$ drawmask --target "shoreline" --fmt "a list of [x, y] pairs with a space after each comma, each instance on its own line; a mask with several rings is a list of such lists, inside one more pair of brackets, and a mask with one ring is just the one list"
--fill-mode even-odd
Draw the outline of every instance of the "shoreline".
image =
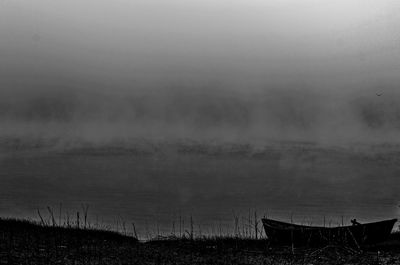
[[368, 264], [375, 262], [382, 264], [394, 264], [400, 261], [400, 233], [392, 233], [390, 240], [362, 251], [356, 251], [345, 246], [328, 246], [320, 248], [294, 248], [269, 246], [267, 239], [250, 239], [230, 237], [221, 238], [216, 236], [207, 238], [160, 238], [142, 242], [131, 236], [123, 235], [117, 232], [79, 227], [61, 227], [49, 225], [43, 225], [26, 220], [14, 219], [0, 219], [0, 261], [9, 264], [124, 264], [262, 264]]

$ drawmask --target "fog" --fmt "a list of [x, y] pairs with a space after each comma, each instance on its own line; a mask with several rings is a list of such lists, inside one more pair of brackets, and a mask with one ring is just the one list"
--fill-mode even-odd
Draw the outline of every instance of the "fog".
[[0, 0], [0, 206], [0, 216], [36, 217], [37, 210], [62, 202], [64, 211], [75, 212], [84, 203], [90, 204], [93, 215], [112, 225], [116, 215], [134, 221], [142, 235], [149, 224], [170, 233], [171, 216], [194, 216], [196, 225], [209, 229], [222, 220], [228, 227], [232, 220], [232, 211], [247, 214], [250, 208], [286, 220], [294, 214], [295, 218], [312, 218], [315, 225], [328, 218], [371, 220], [398, 216], [400, 128], [400, 2], [396, 0], [228, 0]]
[[115, 139], [146, 138], [240, 141], [261, 143], [270, 140], [296, 140], [335, 144], [354, 142], [396, 142], [400, 128], [399, 89], [400, 36], [397, 30], [400, 25], [399, 4], [395, 1], [301, 1], [212, 1], [92, 1], [4, 1], [0, 3], [0, 116], [2, 136], [77, 139], [88, 141], [111, 141]]
[[1, 136], [8, 137], [60, 138], [68, 142], [79, 140], [94, 142], [99, 141], [128, 140], [136, 138], [144, 138], [164, 140], [190, 139], [195, 140], [216, 140], [259, 144], [271, 140], [292, 140], [312, 142], [323, 144], [372, 143], [397, 143], [400, 126], [400, 96], [394, 85], [389, 84], [385, 85], [369, 85], [347, 92], [321, 91], [304, 83], [268, 84], [265, 90], [255, 91], [235, 90], [220, 83], [199, 85], [195, 84], [180, 84], [165, 86], [161, 85], [145, 89], [111, 91], [90, 89], [78, 89], [60, 84], [62, 88], [34, 90], [18, 88], [12, 91], [2, 91], [3, 96], [0, 100], [0, 118], [2, 125]]

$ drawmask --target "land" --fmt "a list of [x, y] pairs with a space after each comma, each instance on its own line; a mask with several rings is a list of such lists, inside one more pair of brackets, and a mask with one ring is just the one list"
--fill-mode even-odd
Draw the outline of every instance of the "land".
[[269, 246], [267, 239], [256, 239], [228, 237], [212, 237], [192, 238], [161, 237], [145, 242], [140, 241], [132, 236], [124, 235], [116, 232], [82, 227], [61, 227], [50, 225], [45, 225], [26, 220], [0, 219], [0, 264], [222, 264], [291, 264], [295, 265], [300, 264], [400, 264], [400, 237], [398, 233], [392, 234], [390, 240], [380, 245], [367, 248], [361, 251], [348, 248], [344, 246], [329, 246], [317, 249], [306, 249], [278, 247]]

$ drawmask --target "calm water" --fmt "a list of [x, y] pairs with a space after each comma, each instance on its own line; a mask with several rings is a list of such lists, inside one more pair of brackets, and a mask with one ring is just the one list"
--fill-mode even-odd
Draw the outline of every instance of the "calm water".
[[174, 223], [177, 232], [179, 215], [185, 221], [186, 230], [192, 214], [196, 231], [207, 233], [215, 232], [216, 227], [224, 232], [233, 232], [234, 215], [241, 216], [240, 221], [244, 223], [249, 211], [257, 211], [258, 216], [267, 215], [275, 218], [302, 223], [322, 224], [324, 217], [327, 224], [336, 225], [343, 219], [346, 224], [352, 217], [362, 221], [399, 217], [398, 205], [400, 201], [400, 148], [394, 147], [364, 148], [324, 148], [312, 145], [277, 144], [256, 149], [245, 145], [212, 146], [167, 144], [149, 149], [138, 148], [78, 148], [66, 150], [48, 150], [28, 148], [21, 150], [3, 149], [0, 158], [0, 216], [29, 217], [37, 219], [37, 208], [47, 217], [46, 207], [51, 206], [58, 217], [61, 202], [61, 219], [65, 221], [67, 214], [75, 216], [77, 211], [82, 211], [81, 203], [89, 204], [89, 217], [92, 224], [109, 225], [121, 229], [121, 223], [125, 221], [128, 231], [133, 221], [142, 235], [147, 231], [169, 233], [173, 230]]

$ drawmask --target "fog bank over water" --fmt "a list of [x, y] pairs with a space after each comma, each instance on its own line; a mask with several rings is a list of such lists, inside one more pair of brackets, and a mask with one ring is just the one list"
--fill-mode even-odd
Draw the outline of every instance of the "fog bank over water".
[[398, 142], [400, 126], [400, 93], [398, 72], [400, 67], [398, 1], [325, 0], [245, 1], [157, 1], [51, 1], [47, 0], [27, 1], [1, 1], [0, 18], [0, 137], [56, 138], [66, 141], [78, 141], [105, 142], [135, 138], [164, 139], [218, 140], [263, 143], [268, 140], [294, 140], [333, 144], [356, 142]]
[[395, 86], [384, 86], [354, 89], [350, 91], [336, 93], [310, 88], [306, 85], [286, 84], [273, 84], [260, 91], [250, 91], [233, 90], [217, 84], [211, 86], [194, 86], [190, 87], [176, 85], [160, 89], [156, 88], [119, 91], [104, 91], [68, 89], [47, 89], [30, 91], [20, 90], [19, 93], [2, 91], [0, 101], [0, 119], [2, 126], [0, 133], [2, 137], [22, 137], [48, 139], [58, 138], [64, 141], [102, 142], [125, 141], [137, 138], [160, 140], [173, 140], [186, 139], [202, 141], [213, 141], [244, 142], [258, 144], [270, 141], [305, 141], [331, 145], [353, 143], [398, 143], [400, 132], [400, 93]]
[[45, 213], [48, 205], [57, 210], [62, 203], [63, 216], [80, 211], [82, 204], [90, 204], [90, 220], [105, 219], [103, 224], [118, 228], [122, 220], [135, 223], [142, 237], [149, 229], [155, 232], [159, 227], [166, 236], [171, 233], [172, 222], [193, 216], [196, 228], [201, 226], [205, 234], [215, 234], [212, 229], [222, 225], [225, 231], [232, 231], [233, 215], [247, 216], [250, 208], [274, 218], [302, 223], [324, 224], [325, 220], [334, 225], [356, 218], [361, 222], [399, 217], [400, 156], [400, 0], [112, 0], [0, 0], [0, 217], [37, 218], [38, 209]]

